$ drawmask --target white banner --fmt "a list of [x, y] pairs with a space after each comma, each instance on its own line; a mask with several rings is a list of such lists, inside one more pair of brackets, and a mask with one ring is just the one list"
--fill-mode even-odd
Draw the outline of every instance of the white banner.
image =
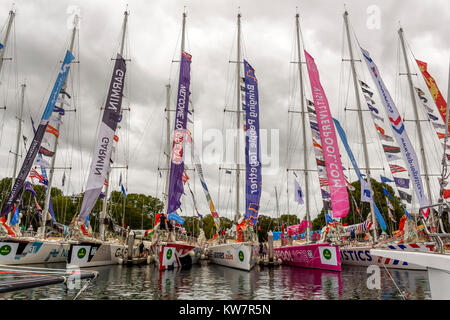
[[377, 67], [371, 57], [369, 52], [361, 48], [362, 52], [370, 73], [379, 93], [383, 105], [385, 109], [386, 114], [390, 121], [396, 141], [400, 147], [403, 159], [405, 163], [414, 187], [415, 192], [419, 201], [421, 207], [428, 206], [429, 202], [425, 194], [421, 178], [420, 169], [417, 156], [409, 139], [400, 115], [383, 81]]

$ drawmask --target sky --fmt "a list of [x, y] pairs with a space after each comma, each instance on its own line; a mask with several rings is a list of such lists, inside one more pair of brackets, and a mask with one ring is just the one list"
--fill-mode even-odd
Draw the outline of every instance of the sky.
[[[128, 166], [128, 170], [119, 168], [111, 170], [111, 190], [120, 190], [118, 183], [121, 173], [129, 193], [146, 193], [162, 198], [165, 180], [163, 169], [161, 178], [157, 168], [164, 168], [166, 84], [171, 84], [171, 109], [175, 106], [182, 21], [182, 13], [186, 12], [186, 51], [192, 55], [191, 74], [191, 99], [196, 129], [189, 125], [196, 144], [201, 151], [204, 175], [219, 215], [233, 217], [235, 204], [234, 174], [226, 174], [219, 167], [235, 167], [217, 159], [220, 153], [220, 134], [236, 126], [236, 113], [223, 111], [236, 109], [236, 64], [229, 61], [236, 61], [236, 16], [241, 13], [242, 56], [254, 67], [258, 81], [261, 134], [271, 138], [263, 139], [263, 170], [260, 214], [277, 216], [275, 187], [279, 196], [279, 214], [290, 213], [303, 218], [306, 206], [295, 203], [293, 193], [294, 175], [285, 168], [298, 169], [304, 167], [300, 115], [287, 111], [300, 109], [299, 77], [296, 51], [295, 14], [299, 12], [302, 38], [300, 46], [314, 57], [332, 114], [342, 123], [360, 167], [365, 167], [356, 112], [343, 110], [355, 108], [356, 104], [350, 73], [349, 55], [343, 17], [344, 9], [348, 9], [355, 59], [362, 59], [355, 42], [370, 52], [404, 119], [413, 119], [413, 115], [406, 77], [398, 74], [406, 72], [397, 32], [400, 24], [404, 30], [413, 74], [419, 72], [412, 57], [425, 61], [446, 100], [448, 79], [450, 2], [444, 0], [420, 1], [331, 1], [240, 1], [155, 1], [33, 1], [15, 0], [13, 5], [16, 15], [13, 31], [5, 56], [14, 58], [4, 62], [0, 87], [0, 102], [8, 107], [0, 112], [0, 176], [11, 176], [17, 124], [16, 114], [20, 100], [20, 84], [26, 83], [23, 132], [31, 142], [32, 134], [29, 117], [40, 119], [61, 61], [70, 42], [72, 13], [79, 13], [81, 19], [74, 50], [77, 63], [72, 65], [68, 87], [72, 96], [70, 109], [77, 109], [64, 115], [57, 152], [54, 185], [70, 195], [84, 190], [103, 105], [105, 101], [115, 56], [120, 47], [123, 14], [126, 8], [129, 12], [124, 55], [127, 60], [126, 88], [123, 106], [126, 110], [118, 132], [119, 140], [113, 158], [115, 167]], [[391, 176], [370, 118], [364, 113], [364, 127], [367, 132], [370, 166], [384, 171], [373, 170], [373, 177], [379, 180], [379, 174]], [[429, 123], [423, 122], [430, 172], [439, 173], [441, 150]], [[310, 176], [311, 217], [315, 217], [322, 207], [317, 173], [313, 172]], [[200, 213], [206, 215], [209, 211], [199, 180], [192, 171], [187, 171]], [[13, 2], [1, 1], [0, 8], [0, 39], [4, 38], [6, 24]], [[182, 200], [183, 215], [193, 215], [193, 204], [188, 192]], [[373, 87], [366, 66], [356, 60], [357, 74]], [[315, 169], [309, 128], [307, 128], [308, 168]], [[413, 122], [407, 122], [407, 130], [418, 153], [417, 132]], [[303, 64], [303, 77], [306, 98], [312, 99], [306, 68]], [[428, 91], [420, 74], [413, 75], [414, 84]], [[438, 189], [437, 177], [432, 177], [432, 192], [436, 201]], [[240, 211], [243, 212], [245, 193], [242, 178]], [[340, 144], [343, 166], [349, 169], [350, 165]], [[229, 140], [225, 145], [228, 156], [236, 144]], [[304, 189], [304, 174], [298, 171], [299, 183]], [[61, 186], [63, 173], [67, 176], [65, 187]], [[356, 181], [355, 173], [351, 172], [348, 180]], [[420, 119], [427, 119], [420, 109]]]

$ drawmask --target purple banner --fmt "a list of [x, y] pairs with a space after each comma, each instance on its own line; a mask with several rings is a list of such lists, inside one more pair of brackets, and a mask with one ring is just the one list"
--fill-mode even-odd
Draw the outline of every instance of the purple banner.
[[176, 108], [172, 153], [171, 162], [168, 201], [167, 213], [174, 213], [181, 205], [180, 199], [183, 192], [183, 185], [182, 178], [184, 170], [184, 143], [186, 134], [187, 118], [189, 102], [190, 71], [191, 57], [188, 53], [183, 52], [181, 58], [179, 81]]
[[245, 85], [245, 135], [246, 175], [246, 204], [245, 219], [250, 219], [253, 225], [255, 225], [258, 217], [262, 183], [261, 170], [260, 141], [259, 134], [259, 114], [258, 91], [258, 87], [257, 80], [255, 76], [255, 71], [251, 65], [244, 59]]

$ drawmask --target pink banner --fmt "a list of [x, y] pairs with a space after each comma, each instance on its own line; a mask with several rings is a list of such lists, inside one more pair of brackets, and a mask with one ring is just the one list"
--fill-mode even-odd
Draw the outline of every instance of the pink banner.
[[[288, 235], [291, 236], [303, 233], [306, 228], [307, 228], [307, 222], [308, 221], [304, 220], [299, 224], [287, 227], [287, 229]], [[309, 226], [312, 227], [312, 223], [310, 222], [309, 221]]]
[[338, 218], [345, 217], [349, 210], [349, 203], [345, 180], [342, 168], [342, 164], [340, 158], [340, 154], [333, 120], [325, 93], [321, 85], [318, 71], [313, 58], [305, 51], [306, 62], [311, 86], [321, 139], [325, 164], [326, 168], [331, 196], [331, 201], [333, 217]]

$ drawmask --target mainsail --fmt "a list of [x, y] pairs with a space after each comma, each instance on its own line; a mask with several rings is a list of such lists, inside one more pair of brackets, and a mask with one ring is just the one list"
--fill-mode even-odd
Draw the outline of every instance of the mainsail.
[[56, 101], [69, 72], [71, 62], [75, 59], [71, 52], [67, 49], [65, 57], [53, 88], [36, 133], [31, 143], [21, 168], [10, 193], [7, 198], [7, 199], [2, 208], [0, 215], [2, 217], [9, 213], [13, 209], [15, 201], [16, 201], [33, 164], [41, 145], [44, 134], [55, 106]]
[[245, 219], [250, 219], [252, 225], [256, 225], [258, 217], [262, 183], [261, 170], [260, 144], [259, 131], [259, 112], [258, 89], [258, 85], [254, 68], [244, 59], [245, 85], [245, 135], [246, 177], [246, 204]]
[[116, 128], [121, 116], [121, 109], [126, 68], [125, 60], [121, 55], [117, 54], [108, 94], [98, 136], [92, 161], [86, 189], [80, 211], [79, 220], [84, 221], [88, 217], [98, 198], [105, 182], [106, 173], [110, 170], [110, 160]]
[[407, 134], [402, 119], [383, 81], [376, 65], [371, 57], [369, 52], [361, 48], [363, 55], [372, 78], [377, 88], [384, 107], [386, 114], [390, 121], [393, 129], [395, 139], [400, 147], [403, 159], [407, 167], [410, 176], [418, 199], [421, 207], [425, 207], [429, 205], [429, 201], [426, 196], [424, 190], [421, 178], [420, 169], [416, 153], [415, 152]]
[[191, 55], [182, 51], [179, 79], [175, 121], [174, 130], [172, 151], [169, 186], [167, 212], [168, 214], [173, 213], [181, 206], [180, 198], [183, 193], [183, 185], [182, 178], [184, 170], [184, 142], [186, 138], [187, 114], [188, 114], [189, 98], [190, 93], [189, 89], [190, 83], [190, 73]]
[[345, 180], [343, 172], [339, 149], [333, 121], [329, 106], [325, 93], [321, 84], [317, 67], [312, 56], [305, 50], [306, 63], [310, 80], [312, 93], [321, 137], [322, 148], [331, 196], [331, 201], [333, 216], [337, 218], [341, 218], [346, 216], [349, 210], [349, 203]]

